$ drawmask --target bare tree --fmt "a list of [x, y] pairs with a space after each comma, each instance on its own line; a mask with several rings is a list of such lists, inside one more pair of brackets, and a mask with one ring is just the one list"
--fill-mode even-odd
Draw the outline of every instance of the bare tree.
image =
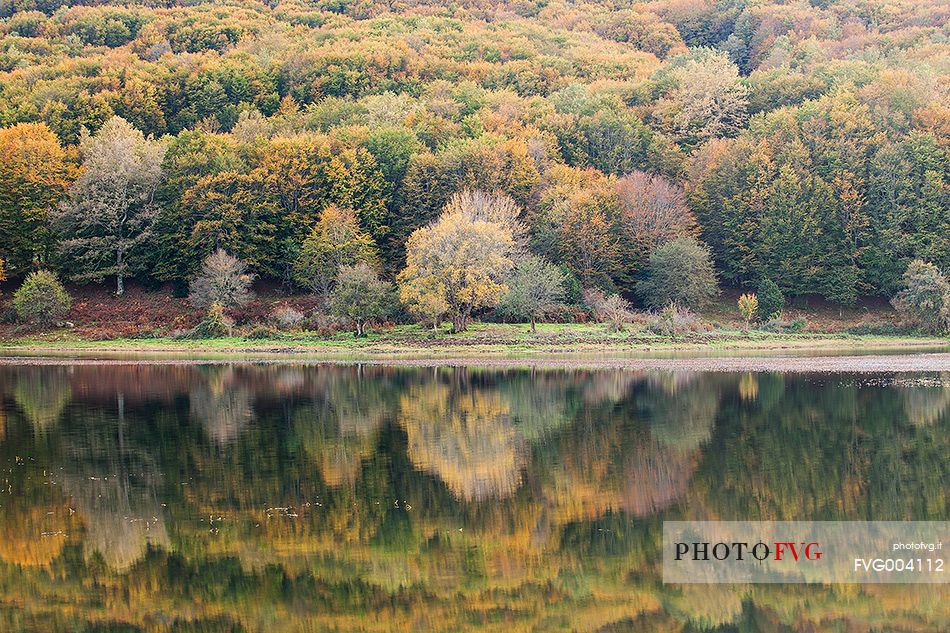
[[189, 300], [194, 306], [202, 308], [217, 304], [223, 307], [245, 304], [251, 297], [250, 286], [255, 276], [248, 273], [246, 263], [230, 255], [222, 249], [219, 249], [205, 259], [200, 270], [190, 281]]

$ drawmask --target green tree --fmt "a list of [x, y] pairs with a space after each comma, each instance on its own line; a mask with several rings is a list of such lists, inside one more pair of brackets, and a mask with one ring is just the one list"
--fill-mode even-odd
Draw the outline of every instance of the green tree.
[[661, 246], [651, 255], [646, 272], [646, 278], [638, 284], [637, 288], [647, 305], [654, 308], [660, 308], [672, 302], [679, 306], [694, 309], [701, 307], [717, 296], [719, 292], [716, 272], [712, 264], [709, 248], [694, 238], [678, 238]]
[[904, 273], [903, 280], [904, 287], [892, 300], [894, 306], [903, 315], [919, 323], [926, 332], [938, 334], [946, 333], [950, 327], [950, 283], [936, 266], [918, 259], [911, 262]]
[[71, 298], [53, 272], [41, 270], [29, 273], [13, 297], [13, 306], [17, 315], [22, 321], [44, 326], [50, 325], [64, 318], [71, 305]]
[[324, 297], [328, 296], [342, 266], [350, 266], [361, 263], [375, 266], [378, 262], [376, 246], [371, 237], [360, 228], [356, 215], [351, 209], [344, 209], [331, 205], [322, 210], [317, 222], [303, 243], [294, 263], [294, 276], [297, 282]]
[[502, 297], [499, 306], [500, 312], [520, 318], [529, 318], [532, 332], [536, 332], [536, 321], [565, 298], [565, 277], [559, 267], [535, 255], [526, 255], [517, 261], [507, 282], [509, 289]]
[[780, 288], [770, 279], [766, 277], [762, 279], [758, 286], [756, 295], [758, 299], [758, 316], [761, 321], [767, 321], [784, 308], [785, 302], [785, 298]]
[[336, 283], [330, 295], [330, 311], [337, 316], [347, 318], [355, 324], [355, 336], [365, 336], [365, 327], [367, 322], [387, 316], [393, 308], [393, 294], [392, 283], [380, 280], [375, 270], [364, 261], [353, 265], [345, 265], [339, 269]]

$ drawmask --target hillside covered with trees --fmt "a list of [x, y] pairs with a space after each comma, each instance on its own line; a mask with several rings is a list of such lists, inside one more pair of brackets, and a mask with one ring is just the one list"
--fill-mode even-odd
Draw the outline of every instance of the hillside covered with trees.
[[[668, 293], [679, 261], [692, 271], [707, 258], [713, 287], [691, 290], [685, 304], [715, 292], [716, 281], [734, 288], [777, 288], [787, 297], [814, 295], [848, 306], [862, 296], [892, 297], [906, 285], [910, 262], [929, 263], [938, 289], [950, 266], [950, 8], [937, 0], [825, 0], [780, 2], [664, 0], [630, 3], [527, 0], [439, 2], [353, 0], [103, 3], [74, 4], [57, 0], [6, 0], [0, 7], [0, 256], [11, 280], [48, 268], [65, 281], [113, 284], [120, 295], [126, 278], [154, 287], [169, 282], [180, 292], [219, 250], [235, 259], [234, 278], [270, 280], [292, 290], [326, 296], [345, 277], [346, 314], [359, 324], [383, 311], [381, 305], [352, 306], [368, 287], [388, 294], [417, 315], [463, 329], [469, 317], [490, 306], [534, 322], [533, 304], [613, 292], [650, 308], [681, 300]], [[512, 279], [547, 281], [550, 291], [539, 297]], [[453, 268], [460, 261], [485, 263], [479, 271]]]

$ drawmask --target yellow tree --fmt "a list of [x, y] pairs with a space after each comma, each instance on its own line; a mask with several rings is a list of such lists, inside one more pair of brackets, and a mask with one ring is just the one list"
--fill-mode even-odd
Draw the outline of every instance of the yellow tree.
[[52, 239], [48, 214], [60, 202], [75, 175], [75, 168], [56, 136], [42, 123], [21, 123], [11, 127], [0, 129], [0, 232], [4, 237], [0, 247], [0, 253], [10, 271], [18, 274], [30, 269], [34, 261], [44, 262], [51, 253]]
[[437, 321], [442, 314], [449, 314], [455, 332], [465, 330], [474, 310], [495, 305], [508, 289], [505, 280], [512, 266], [511, 256], [515, 247], [515, 238], [509, 223], [488, 220], [493, 214], [483, 211], [474, 214], [460, 202], [464, 195], [452, 200], [437, 221], [414, 232], [407, 242], [406, 268], [398, 275], [400, 298], [408, 307]]

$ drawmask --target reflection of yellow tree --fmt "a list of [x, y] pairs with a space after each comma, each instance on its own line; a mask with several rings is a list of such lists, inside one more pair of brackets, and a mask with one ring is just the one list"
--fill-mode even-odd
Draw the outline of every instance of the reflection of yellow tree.
[[233, 367], [212, 367], [205, 381], [199, 382], [191, 392], [189, 398], [191, 415], [201, 423], [209, 437], [220, 446], [233, 442], [250, 423], [253, 416], [250, 393], [246, 387], [238, 383]]
[[160, 505], [150, 485], [133, 484], [128, 476], [113, 475], [67, 477], [66, 486], [85, 526], [84, 545], [87, 557], [97, 551], [112, 569], [123, 572], [143, 557], [148, 545], [170, 547]]
[[[46, 566], [58, 555], [66, 541], [69, 530], [68, 511], [54, 486], [41, 486], [47, 490], [41, 491], [41, 499], [35, 499], [39, 496], [20, 489], [8, 497], [4, 494], [4, 501], [0, 508], [0, 559], [12, 564], [27, 566]], [[54, 499], [47, 498], [50, 493], [56, 495]]]
[[68, 369], [61, 367], [39, 367], [21, 371], [13, 391], [14, 399], [26, 417], [33, 425], [39, 434], [56, 423], [72, 397]]
[[457, 497], [468, 500], [479, 500], [492, 497], [501, 498], [511, 495], [520, 484], [523, 461], [522, 441], [512, 424], [509, 406], [502, 399], [497, 389], [468, 386], [464, 389], [454, 389], [445, 384], [429, 383], [409, 389], [402, 396], [400, 402], [400, 419], [408, 435], [408, 455], [416, 466], [436, 474]]

